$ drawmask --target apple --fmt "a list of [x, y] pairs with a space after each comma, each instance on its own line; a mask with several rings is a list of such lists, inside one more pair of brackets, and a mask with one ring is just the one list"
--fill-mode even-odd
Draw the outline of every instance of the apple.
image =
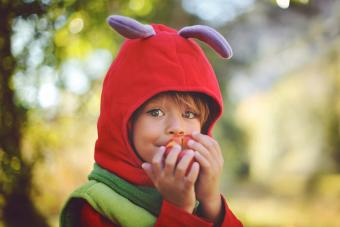
[[175, 136], [167, 143], [166, 148], [171, 148], [176, 144], [182, 145], [181, 146], [183, 150], [189, 149], [188, 142], [190, 139], [194, 139], [189, 135], [185, 135], [183, 136]]
[[[193, 138], [189, 135], [185, 135], [183, 136], [175, 136], [167, 143], [165, 153], [165, 158], [171, 151], [171, 150], [175, 144], [180, 144], [182, 149], [178, 156], [176, 164], [178, 164], [178, 163], [188, 151], [188, 149], [190, 149], [188, 145], [188, 141]], [[193, 158], [190, 163], [187, 172], [190, 170], [192, 165], [195, 161], [195, 159]]]

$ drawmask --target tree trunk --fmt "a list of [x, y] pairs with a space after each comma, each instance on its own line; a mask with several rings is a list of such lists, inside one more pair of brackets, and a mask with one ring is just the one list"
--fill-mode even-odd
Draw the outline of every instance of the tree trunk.
[[0, 7], [0, 98], [0, 181], [0, 195], [3, 199], [2, 210], [0, 214], [5, 226], [32, 226], [43, 227], [48, 226], [45, 220], [36, 209], [30, 197], [31, 188], [31, 166], [24, 162], [21, 153], [21, 141], [22, 137], [21, 132], [26, 119], [26, 114], [24, 109], [15, 104], [14, 91], [11, 82], [12, 76], [15, 70], [16, 65], [16, 61], [11, 52], [11, 31], [12, 21], [18, 13], [17, 9], [23, 9], [17, 7], [24, 4], [17, 1], [2, 1]]

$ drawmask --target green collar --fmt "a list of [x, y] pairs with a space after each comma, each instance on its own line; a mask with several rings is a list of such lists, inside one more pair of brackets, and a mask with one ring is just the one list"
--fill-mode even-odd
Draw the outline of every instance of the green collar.
[[159, 215], [162, 203], [162, 196], [155, 188], [143, 186], [136, 186], [128, 182], [114, 174], [104, 169], [95, 163], [92, 171], [89, 176], [89, 180], [95, 180], [103, 183], [115, 191], [122, 196], [126, 198], [135, 204], [145, 209], [157, 217]]

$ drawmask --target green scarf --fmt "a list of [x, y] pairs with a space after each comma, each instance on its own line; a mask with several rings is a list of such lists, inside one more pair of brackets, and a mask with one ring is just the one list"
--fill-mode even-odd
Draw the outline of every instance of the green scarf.
[[126, 181], [112, 173], [102, 168], [97, 164], [95, 162], [93, 171], [89, 174], [89, 180], [94, 180], [103, 183], [115, 191], [122, 196], [126, 198], [135, 204], [143, 208], [148, 211], [155, 216], [159, 215], [162, 203], [162, 196], [155, 188], [143, 186], [136, 186]]
[[[98, 164], [94, 164], [94, 168], [88, 177], [89, 181], [73, 192], [65, 204], [60, 216], [60, 227], [72, 227], [78, 223], [83, 200], [85, 200], [98, 212], [112, 221], [121, 225], [131, 227], [136, 226], [136, 222], [140, 226], [153, 226], [157, 216], [159, 216], [162, 203], [162, 196], [155, 188], [143, 186], [136, 186], [126, 181], [112, 173], [102, 168]], [[195, 210], [200, 203], [196, 202]]]
[[153, 226], [160, 211], [162, 202], [162, 198], [159, 192], [155, 189], [150, 187], [136, 186], [129, 183], [112, 173], [102, 168], [98, 165], [94, 163], [94, 168], [88, 177], [89, 181], [77, 189], [72, 193], [62, 209], [60, 217], [60, 227], [73, 227], [78, 225], [81, 209], [85, 200], [99, 213], [115, 223], [117, 223], [122, 226], [133, 227], [138, 223], [138, 226], [148, 227]]

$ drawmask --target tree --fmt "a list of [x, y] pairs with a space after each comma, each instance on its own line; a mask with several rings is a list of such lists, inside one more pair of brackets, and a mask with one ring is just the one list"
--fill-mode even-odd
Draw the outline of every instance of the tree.
[[33, 226], [48, 226], [43, 218], [36, 210], [30, 197], [31, 181], [31, 170], [32, 166], [27, 163], [22, 159], [21, 152], [21, 146], [22, 130], [26, 117], [26, 110], [15, 103], [14, 92], [11, 79], [16, 67], [16, 60], [11, 52], [11, 37], [13, 20], [18, 17], [25, 18], [33, 14], [42, 15], [46, 13], [46, 6], [39, 2], [34, 1], [29, 3], [24, 3], [20, 1], [8, 1], [2, 0], [0, 8], [0, 32], [1, 36], [0, 49], [0, 71], [1, 75], [0, 86], [0, 131], [1, 179], [0, 192], [4, 202], [2, 205], [3, 211], [1, 215], [6, 226], [26, 226], [28, 222]]
[[[111, 47], [95, 40], [99, 32], [104, 36], [110, 37], [110, 30], [105, 23], [106, 17], [111, 14], [122, 14], [133, 17], [145, 23], [149, 20], [171, 24], [181, 21], [185, 24], [194, 19], [181, 11], [180, 1], [144, 1], [142, 6], [136, 1], [125, 1], [121, 0], [113, 1], [78, 1], [39, 1], [1, 0], [0, 11], [0, 71], [1, 77], [0, 86], [0, 196], [1, 218], [6, 226], [27, 226], [27, 222], [33, 227], [48, 226], [44, 217], [37, 211], [31, 198], [32, 187], [32, 173], [36, 160], [30, 161], [25, 160], [22, 154], [22, 141], [25, 125], [29, 123], [27, 117], [27, 112], [32, 106], [22, 104], [16, 96], [16, 91], [13, 82], [14, 74], [20, 69], [23, 73], [27, 68], [27, 54], [30, 50], [26, 47], [23, 52], [14, 57], [12, 48], [13, 26], [17, 20], [38, 19], [44, 18], [49, 22], [45, 27], [54, 33], [44, 48], [44, 59], [37, 67], [47, 64], [55, 68], [69, 57], [67, 49], [71, 46], [68, 39], [73, 38], [92, 41], [91, 50], [98, 46], [105, 48]], [[63, 15], [66, 24], [79, 15], [84, 15], [88, 17], [89, 26], [84, 29], [82, 36], [66, 37], [66, 45], [57, 44], [55, 35], [66, 27], [55, 28], [55, 22]], [[33, 40], [41, 35], [39, 29], [34, 30]], [[25, 72], [25, 77], [32, 76]], [[61, 81], [60, 89], [64, 88]]]

